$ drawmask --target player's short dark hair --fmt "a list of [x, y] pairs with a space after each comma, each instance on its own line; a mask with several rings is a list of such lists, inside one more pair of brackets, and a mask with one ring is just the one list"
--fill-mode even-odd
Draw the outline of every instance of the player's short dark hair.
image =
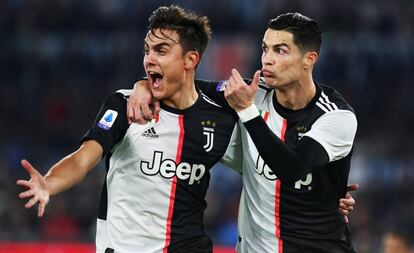
[[268, 29], [277, 30], [281, 30], [289, 32], [293, 34], [293, 41], [298, 47], [302, 52], [307, 52], [314, 51], [319, 53], [322, 40], [322, 34], [320, 26], [316, 21], [308, 17], [296, 12], [297, 13], [288, 13], [280, 15], [268, 21]]
[[183, 49], [183, 53], [193, 50], [198, 52], [201, 58], [206, 48], [211, 37], [211, 30], [208, 18], [186, 10], [176, 5], [172, 5], [168, 6], [162, 6], [156, 9], [149, 18], [149, 25], [148, 30], [152, 32], [156, 29], [167, 30], [176, 31], [180, 38], [179, 42]]

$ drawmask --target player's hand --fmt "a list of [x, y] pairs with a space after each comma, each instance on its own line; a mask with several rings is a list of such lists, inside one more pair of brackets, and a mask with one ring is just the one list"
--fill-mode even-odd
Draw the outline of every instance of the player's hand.
[[135, 83], [133, 91], [130, 97], [127, 102], [127, 114], [129, 125], [133, 122], [141, 124], [145, 124], [148, 121], [152, 119], [159, 113], [160, 109], [160, 104], [158, 100], [153, 99], [149, 86], [149, 82], [145, 80], [142, 80]]
[[259, 80], [260, 74], [260, 70], [256, 71], [253, 78], [252, 83], [249, 85], [246, 84], [240, 74], [236, 69], [232, 69], [231, 74], [229, 81], [224, 92], [225, 97], [231, 107], [237, 112], [238, 112], [248, 107], [254, 103], [254, 98], [257, 91]]
[[46, 206], [48, 204], [50, 195], [45, 177], [40, 174], [27, 160], [22, 160], [21, 163], [22, 167], [28, 172], [30, 176], [30, 180], [18, 180], [17, 185], [23, 186], [29, 189], [19, 194], [20, 199], [29, 198], [31, 199], [25, 204], [25, 208], [29, 208], [33, 207], [37, 203], [39, 203], [38, 208], [38, 217], [42, 217]]
[[338, 210], [344, 217], [345, 224], [349, 222], [348, 216], [350, 212], [354, 210], [355, 200], [351, 195], [350, 192], [357, 190], [359, 187], [359, 185], [357, 184], [351, 184], [347, 186], [347, 193], [345, 197], [346, 198], [341, 198], [339, 201], [339, 206]]

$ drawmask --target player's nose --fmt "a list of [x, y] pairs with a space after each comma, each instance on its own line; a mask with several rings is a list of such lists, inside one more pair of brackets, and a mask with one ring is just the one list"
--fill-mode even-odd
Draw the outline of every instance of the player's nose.
[[153, 51], [151, 49], [149, 52], [148, 51], [144, 57], [144, 66], [146, 66], [155, 65], [156, 63], [156, 57]]
[[262, 58], [262, 65], [265, 66], [272, 65], [274, 62], [274, 58], [273, 58], [271, 53], [267, 52], [268, 53], [263, 53]]

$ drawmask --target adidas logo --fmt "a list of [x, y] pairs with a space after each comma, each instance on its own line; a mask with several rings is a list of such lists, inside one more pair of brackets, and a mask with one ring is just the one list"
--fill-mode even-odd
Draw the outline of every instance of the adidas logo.
[[155, 131], [154, 127], [150, 127], [152, 128], [148, 129], [142, 133], [143, 138], [144, 137], [157, 138], [159, 137], [157, 133]]

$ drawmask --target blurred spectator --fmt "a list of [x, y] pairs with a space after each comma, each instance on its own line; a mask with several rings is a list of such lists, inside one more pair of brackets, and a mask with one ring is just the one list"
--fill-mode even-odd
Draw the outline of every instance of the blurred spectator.
[[382, 241], [382, 249], [381, 253], [412, 253], [413, 248], [413, 231], [408, 231], [411, 230], [400, 225], [400, 227], [388, 230], [383, 236]]

